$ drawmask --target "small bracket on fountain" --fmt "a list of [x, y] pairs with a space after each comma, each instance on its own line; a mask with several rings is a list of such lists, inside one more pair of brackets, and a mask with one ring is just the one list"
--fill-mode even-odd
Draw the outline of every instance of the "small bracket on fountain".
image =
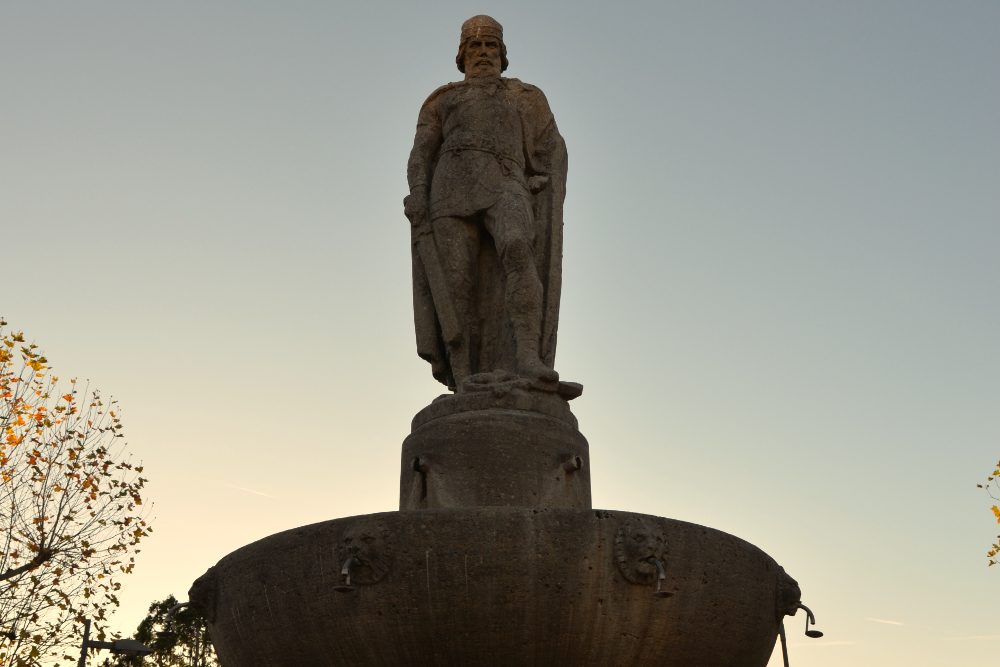
[[335, 591], [344, 593], [348, 592], [352, 592], [356, 589], [351, 585], [350, 574], [350, 569], [357, 560], [356, 556], [351, 555], [344, 564], [341, 572], [342, 584], [333, 587]]
[[671, 597], [673, 593], [662, 589], [663, 582], [665, 581], [665, 570], [663, 564], [656, 557], [650, 557], [647, 560], [656, 566], [657, 570], [656, 589], [653, 594], [654, 597], [661, 598]]

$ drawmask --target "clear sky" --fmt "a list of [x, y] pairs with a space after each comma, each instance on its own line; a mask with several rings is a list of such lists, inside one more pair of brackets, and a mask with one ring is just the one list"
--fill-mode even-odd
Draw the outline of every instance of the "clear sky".
[[758, 544], [797, 578], [826, 638], [806, 640], [801, 614], [789, 623], [793, 665], [948, 666], [995, 660], [1000, 647], [996, 597], [1000, 571], [986, 568], [986, 551], [997, 533], [987, 499], [976, 487], [1000, 457], [1000, 39], [1000, 2], [848, 1], [828, 2], [282, 2], [0, 2], [0, 314], [42, 346], [60, 376], [84, 378], [121, 401], [130, 450], [147, 465], [156, 526], [123, 593], [117, 624], [131, 633], [151, 600], [185, 593], [196, 576], [237, 547], [283, 529], [336, 517], [397, 509], [400, 446], [412, 416], [442, 390], [416, 355], [412, 327], [405, 166], [420, 103], [438, 85], [460, 78], [454, 62], [462, 20], [487, 12], [504, 24], [512, 75], [544, 89], [570, 151], [563, 302], [557, 370], [587, 389], [572, 405], [591, 444], [594, 506], [663, 515], [716, 527]]

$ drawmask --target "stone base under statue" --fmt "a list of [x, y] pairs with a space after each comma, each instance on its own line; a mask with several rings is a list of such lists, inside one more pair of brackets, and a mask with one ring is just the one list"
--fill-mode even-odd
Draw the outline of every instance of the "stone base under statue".
[[589, 444], [577, 428], [577, 421], [563, 398], [553, 393], [513, 390], [498, 394], [490, 392], [444, 395], [419, 412], [413, 420], [411, 433], [403, 443], [401, 461], [400, 510], [487, 506], [556, 507], [591, 508]]
[[[798, 587], [771, 558], [755, 546], [726, 533], [681, 521], [625, 512], [596, 510], [483, 507], [393, 512], [337, 519], [279, 533], [230, 553], [193, 586], [190, 599], [203, 605], [221, 664], [227, 667], [506, 667], [529, 665], [540, 667], [765, 667], [774, 646], [785, 600], [798, 600]], [[646, 558], [660, 557], [665, 574], [656, 597], [657, 574]], [[349, 580], [341, 574], [349, 554], [356, 556]]]

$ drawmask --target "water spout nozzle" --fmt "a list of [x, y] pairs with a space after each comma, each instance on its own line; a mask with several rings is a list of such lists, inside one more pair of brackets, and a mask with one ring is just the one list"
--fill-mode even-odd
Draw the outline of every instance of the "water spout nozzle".
[[158, 637], [166, 639], [172, 639], [177, 636], [176, 614], [181, 608], [195, 606], [191, 601], [177, 604], [170, 609], [166, 616], [167, 626], [167, 630], [157, 633]]
[[654, 557], [647, 558], [647, 560], [655, 565], [658, 572], [656, 589], [653, 594], [654, 597], [661, 598], [671, 597], [673, 593], [662, 589], [663, 582], [665, 581], [665, 571], [661, 562]]
[[796, 608], [802, 608], [807, 612], [805, 634], [807, 637], [814, 638], [819, 638], [824, 636], [823, 632], [816, 630], [810, 630], [808, 626], [816, 624], [815, 617], [811, 610], [803, 604], [799, 603]]
[[563, 462], [562, 467], [566, 472], [574, 472], [583, 468], [583, 459], [578, 455], [573, 455]]
[[356, 556], [350, 556], [344, 564], [341, 572], [342, 584], [333, 587], [333, 589], [338, 592], [351, 592], [355, 590], [350, 581], [350, 568], [357, 560]]

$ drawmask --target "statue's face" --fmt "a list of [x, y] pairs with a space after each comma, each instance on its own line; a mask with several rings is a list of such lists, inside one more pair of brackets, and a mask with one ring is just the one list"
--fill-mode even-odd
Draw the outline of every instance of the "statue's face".
[[472, 37], [467, 44], [465, 50], [464, 62], [466, 78], [500, 77], [501, 73], [501, 61], [500, 42], [496, 37], [488, 36]]

